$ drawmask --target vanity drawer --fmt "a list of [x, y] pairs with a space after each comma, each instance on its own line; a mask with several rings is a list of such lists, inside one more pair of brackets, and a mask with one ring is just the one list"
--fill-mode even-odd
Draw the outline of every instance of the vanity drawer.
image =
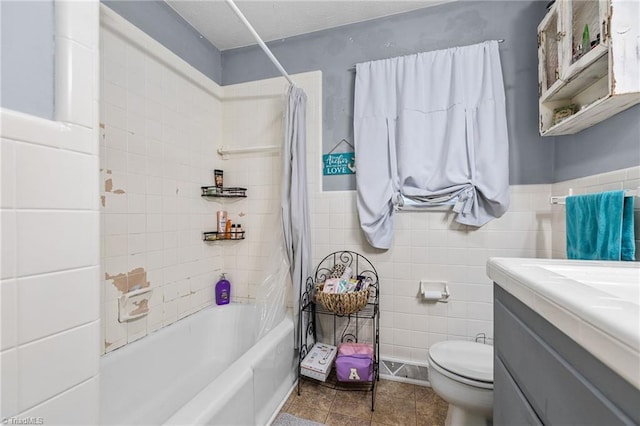
[[538, 418], [533, 409], [513, 379], [500, 359], [496, 356], [494, 360], [494, 401], [501, 401], [494, 409], [493, 418], [493, 424], [498, 425], [527, 425], [542, 426], [543, 424]]

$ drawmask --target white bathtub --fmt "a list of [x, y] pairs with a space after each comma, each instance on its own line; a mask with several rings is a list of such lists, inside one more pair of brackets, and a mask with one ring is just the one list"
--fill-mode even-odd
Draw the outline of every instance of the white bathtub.
[[253, 305], [230, 304], [225, 306], [208, 308], [135, 342], [102, 357], [100, 367], [101, 425], [150, 425], [169, 424], [192, 425], [264, 425], [268, 423], [288, 394], [296, 379], [296, 364], [293, 346], [293, 322], [288, 316], [268, 334], [256, 342], [257, 328], [257, 311]]

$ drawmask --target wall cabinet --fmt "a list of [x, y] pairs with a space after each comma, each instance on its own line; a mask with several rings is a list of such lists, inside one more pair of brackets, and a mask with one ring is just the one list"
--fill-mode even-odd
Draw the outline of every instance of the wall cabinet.
[[573, 134], [598, 123], [640, 102], [640, 2], [625, 0], [557, 0], [550, 9], [538, 28], [540, 135], [545, 136]]

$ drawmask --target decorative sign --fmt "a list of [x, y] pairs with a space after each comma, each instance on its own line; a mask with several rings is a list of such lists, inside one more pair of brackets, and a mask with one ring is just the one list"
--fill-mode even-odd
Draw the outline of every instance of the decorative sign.
[[323, 155], [323, 175], [327, 176], [332, 175], [336, 175], [355, 174], [355, 162], [354, 164], [355, 154], [352, 152], [348, 153], [332, 153]]
[[333, 152], [343, 143], [354, 149], [354, 145], [345, 139], [343, 139], [335, 145], [328, 153], [323, 155], [323, 176], [340, 175], [355, 174], [356, 170], [355, 165], [355, 152], [337, 153]]

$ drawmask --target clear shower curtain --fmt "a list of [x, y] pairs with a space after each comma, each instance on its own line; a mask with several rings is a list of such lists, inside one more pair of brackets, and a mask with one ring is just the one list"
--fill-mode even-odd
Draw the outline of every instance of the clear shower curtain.
[[[275, 232], [273, 236], [272, 242], [267, 263], [264, 270], [264, 278], [257, 290], [256, 301], [260, 320], [258, 326], [258, 339], [267, 334], [281, 322], [285, 318], [286, 312], [286, 305], [287, 285], [289, 281], [290, 270], [288, 261], [284, 248], [284, 240], [282, 232]], [[270, 229], [275, 229], [280, 230], [281, 220], [280, 213], [273, 220]]]
[[298, 347], [300, 330], [298, 318], [300, 289], [304, 284], [312, 269], [310, 221], [308, 203], [306, 163], [306, 108], [307, 96], [302, 89], [292, 85], [289, 90], [285, 116], [285, 136], [282, 154], [282, 195], [281, 199], [282, 221], [284, 240], [284, 250], [289, 261], [293, 293], [294, 323], [296, 327], [296, 338], [295, 347]]

